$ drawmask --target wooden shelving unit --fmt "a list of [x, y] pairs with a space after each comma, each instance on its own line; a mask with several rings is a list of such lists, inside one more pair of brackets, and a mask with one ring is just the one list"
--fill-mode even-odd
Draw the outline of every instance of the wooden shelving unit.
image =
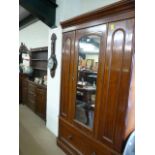
[[47, 86], [43, 84], [39, 84], [35, 82], [35, 78], [42, 78], [42, 80], [44, 76], [47, 75], [47, 70], [48, 48], [46, 47], [39, 47], [41, 48], [36, 48], [30, 49], [30, 65], [33, 69], [33, 73], [32, 76], [26, 79], [23, 78], [23, 87], [22, 85], [23, 91], [23, 103], [27, 105], [30, 108], [38, 115], [46, 121], [46, 102]]
[[41, 47], [39, 48], [34, 48], [30, 50], [31, 55], [30, 58], [31, 56], [30, 61], [30, 65], [33, 69], [33, 78], [36, 77], [44, 77], [42, 76], [47, 75], [47, 68], [48, 52], [48, 47]]
[[47, 59], [30, 59], [33, 61], [47, 61]]

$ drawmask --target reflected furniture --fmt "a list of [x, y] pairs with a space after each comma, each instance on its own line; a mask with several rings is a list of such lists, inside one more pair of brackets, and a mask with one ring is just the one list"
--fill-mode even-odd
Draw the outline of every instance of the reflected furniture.
[[61, 79], [60, 111], [59, 118], [59, 132], [57, 140], [57, 144], [69, 155], [121, 155], [123, 152], [124, 146], [128, 136], [134, 129], [134, 16], [134, 1], [125, 0], [110, 5], [89, 13], [68, 20], [61, 23], [63, 30], [62, 64]]

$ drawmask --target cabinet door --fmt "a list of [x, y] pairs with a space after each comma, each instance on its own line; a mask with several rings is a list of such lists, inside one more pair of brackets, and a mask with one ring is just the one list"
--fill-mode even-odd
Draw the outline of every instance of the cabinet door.
[[102, 85], [102, 98], [101, 102], [99, 118], [98, 123], [99, 121], [98, 139], [103, 142], [108, 144], [109, 146], [114, 148], [118, 151], [121, 152], [122, 146], [124, 139], [123, 139], [126, 123], [125, 121], [128, 101], [129, 86], [131, 71], [131, 64], [133, 49], [133, 41], [134, 23], [134, 19], [131, 19], [127, 20], [121, 21], [110, 23], [109, 22], [108, 28], [107, 47], [106, 54], [106, 58], [104, 70], [104, 75]]
[[75, 39], [74, 41], [75, 36], [75, 32], [74, 31], [72, 32], [68, 32], [63, 34], [63, 42], [62, 59], [62, 63], [61, 80], [61, 101], [60, 116], [66, 119], [67, 119], [71, 118], [69, 116], [70, 100], [70, 97], [72, 93], [72, 75], [73, 65], [74, 49], [74, 45]]
[[28, 94], [27, 96], [28, 90], [28, 88], [27, 87], [23, 87], [22, 90], [22, 100], [23, 104], [27, 104], [27, 98]]
[[41, 117], [46, 120], [46, 90], [45, 90], [41, 88], [36, 88], [36, 113]]
[[19, 76], [19, 105], [22, 101], [22, 78], [20, 73]]
[[101, 88], [100, 87], [101, 78], [102, 74], [102, 67], [104, 63], [104, 58], [106, 43], [106, 23], [105, 25], [101, 25], [83, 29], [79, 30], [77, 30], [76, 35], [75, 55], [74, 59], [73, 88], [72, 94], [73, 94], [71, 103], [72, 109], [71, 111], [73, 123], [82, 130], [86, 132], [88, 134], [92, 134], [93, 132], [95, 121], [97, 119], [96, 115], [98, 103], [98, 93]]
[[28, 81], [28, 89], [27, 102], [28, 100], [27, 104], [29, 107], [30, 108], [34, 111], [35, 111], [36, 107], [36, 96], [35, 91], [36, 87], [34, 83], [32, 83], [29, 79]]
[[27, 104], [28, 98], [27, 100], [28, 96], [28, 84], [27, 79], [23, 78], [22, 79], [22, 100], [23, 104]]

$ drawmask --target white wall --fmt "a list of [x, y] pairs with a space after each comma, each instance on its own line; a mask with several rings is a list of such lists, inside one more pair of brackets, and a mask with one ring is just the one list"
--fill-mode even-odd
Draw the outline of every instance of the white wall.
[[62, 39], [61, 41], [62, 36], [62, 32], [60, 27], [50, 30], [49, 31], [49, 36], [48, 57], [49, 58], [51, 54], [51, 35], [53, 33], [55, 33], [57, 37], [56, 44], [56, 55], [58, 63], [57, 70], [56, 68], [56, 73], [54, 78], [51, 78], [49, 68], [48, 70], [48, 74], [47, 91], [47, 107], [46, 116], [47, 120], [46, 124], [47, 128], [51, 131], [56, 135], [58, 135], [58, 123], [59, 107], [60, 101], [59, 103], [60, 95], [60, 83], [61, 61], [61, 49]]
[[58, 4], [56, 15], [57, 13], [56, 20], [56, 25], [58, 26], [60, 21], [63, 21], [74, 17], [84, 13], [89, 12], [91, 11], [99, 8], [113, 3], [116, 2], [121, 1], [119, 0], [57, 0], [57, 4]]
[[49, 27], [42, 22], [40, 21], [38, 21], [32, 24], [27, 27], [24, 28], [19, 31], [19, 47], [21, 43], [21, 42], [25, 43], [25, 45], [29, 48], [33, 48], [37, 47], [48, 46], [48, 39]]

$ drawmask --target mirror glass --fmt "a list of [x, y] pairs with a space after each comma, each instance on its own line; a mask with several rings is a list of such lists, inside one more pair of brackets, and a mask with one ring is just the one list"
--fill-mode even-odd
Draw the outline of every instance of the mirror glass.
[[75, 116], [78, 121], [84, 124], [90, 128], [94, 127], [93, 126], [94, 120], [94, 114], [96, 95], [96, 86], [98, 67], [99, 56], [100, 46], [100, 37], [95, 35], [87, 35], [89, 36], [85, 36], [80, 39], [78, 47], [78, 67], [76, 91], [76, 114]]

